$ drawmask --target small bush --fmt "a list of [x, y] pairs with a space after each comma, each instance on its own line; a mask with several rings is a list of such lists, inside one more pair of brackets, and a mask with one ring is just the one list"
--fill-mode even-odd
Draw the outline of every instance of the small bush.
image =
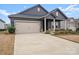
[[8, 32], [11, 33], [15, 33], [15, 27], [14, 26], [10, 26], [9, 28], [8, 26]]
[[76, 34], [78, 32], [73, 31], [70, 29], [65, 30], [61, 29], [62, 30], [56, 31], [53, 33], [56, 35], [60, 35], [63, 34], [61, 35], [66, 34]]
[[65, 31], [65, 29], [61, 29], [58, 31]]
[[61, 34], [65, 34], [65, 31], [55, 31], [54, 34], [57, 35]]
[[79, 32], [79, 28], [78, 29], [77, 27], [76, 32]]
[[74, 34], [79, 34], [78, 28], [77, 31], [73, 31], [70, 29], [64, 30], [66, 29], [56, 29], [56, 31], [55, 32], [51, 30], [46, 31], [45, 34], [50, 34], [61, 35]]

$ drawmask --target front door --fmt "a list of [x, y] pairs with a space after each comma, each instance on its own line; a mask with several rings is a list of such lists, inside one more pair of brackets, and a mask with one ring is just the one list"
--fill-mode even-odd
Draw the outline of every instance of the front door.
[[[55, 23], [55, 27], [56, 29], [60, 29], [60, 21], [56, 21]], [[52, 20], [51, 25], [52, 30], [54, 28], [54, 24]]]

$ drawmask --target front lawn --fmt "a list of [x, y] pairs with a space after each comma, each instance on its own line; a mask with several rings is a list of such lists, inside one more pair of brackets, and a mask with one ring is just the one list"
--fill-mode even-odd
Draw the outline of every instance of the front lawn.
[[14, 34], [9, 34], [4, 32], [0, 32], [0, 55], [12, 55], [13, 54], [14, 46], [14, 42], [15, 38]]

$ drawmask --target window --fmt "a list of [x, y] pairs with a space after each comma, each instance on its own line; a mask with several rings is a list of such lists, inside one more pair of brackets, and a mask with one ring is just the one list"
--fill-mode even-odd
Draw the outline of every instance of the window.
[[56, 12], [56, 16], [58, 16], [58, 12]]
[[37, 8], [37, 11], [40, 12], [40, 8]]

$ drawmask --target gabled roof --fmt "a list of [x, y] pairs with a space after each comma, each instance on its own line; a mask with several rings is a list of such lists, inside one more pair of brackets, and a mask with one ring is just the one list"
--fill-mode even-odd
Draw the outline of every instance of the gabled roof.
[[[57, 8], [50, 12], [49, 12], [45, 9], [39, 4], [37, 5], [36, 5], [30, 8], [16, 14], [13, 14], [8, 16], [9, 18], [14, 17], [29, 18], [42, 18], [47, 16], [47, 18], [54, 19], [52, 18], [57, 18], [56, 15], [55, 15], [52, 13], [58, 11], [59, 12], [63, 15], [65, 19], [69, 19], [68, 18], [61, 10]], [[33, 10], [34, 12], [33, 8], [35, 8], [38, 7], [42, 8], [45, 13], [39, 14], [40, 13], [32, 14], [34, 13], [31, 14], [27, 13], [29, 10]], [[26, 13], [24, 13], [25, 11]], [[30, 11], [30, 13], [31, 13], [31, 12]]]
[[69, 18], [58, 8], [55, 9], [50, 12], [54, 15], [52, 16], [56, 16], [55, 17], [57, 16], [52, 13], [58, 11], [59, 12], [67, 19]]
[[0, 20], [0, 21], [4, 23], [6, 22], [1, 19]]
[[[39, 4], [37, 5], [36, 5], [30, 8], [16, 14], [13, 14], [8, 16], [9, 18], [13, 17], [17, 17], [26, 18], [33, 18], [37, 19], [42, 18], [46, 16], [47, 16], [47, 19], [53, 19], [55, 17], [51, 14]], [[28, 12], [28, 11], [33, 9], [34, 8], [35, 8], [38, 7], [42, 8], [45, 12], [45, 14], [23, 14], [24, 12]]]
[[17, 14], [20, 14], [24, 12], [26, 12], [32, 9], [33, 8], [37, 7], [41, 7], [44, 11], [48, 13], [48, 11], [39, 4], [36, 5], [23, 11]]
[[[39, 3], [38, 5], [36, 5], [30, 8], [23, 11], [16, 14], [9, 15], [8, 17], [24, 17], [24, 18], [28, 17], [31, 18], [29, 17], [37, 18], [38, 17], [39, 18], [47, 14], [48, 14], [48, 11], [43, 8]], [[46, 13], [46, 14], [40, 14], [42, 15], [35, 14], [31, 14], [33, 15], [29, 14], [22, 14], [23, 12], [27, 12], [32, 9], [36, 7], [39, 7], [43, 9]]]

